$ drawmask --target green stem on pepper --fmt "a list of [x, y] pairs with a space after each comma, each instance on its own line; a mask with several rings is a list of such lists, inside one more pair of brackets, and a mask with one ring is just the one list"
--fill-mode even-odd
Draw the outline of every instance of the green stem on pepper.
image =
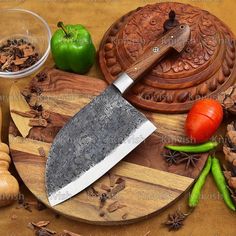
[[67, 38], [71, 37], [71, 34], [66, 31], [68, 30], [66, 30], [64, 25], [63, 22], [62, 23], [61, 21], [57, 23], [57, 27], [62, 29], [64, 31], [65, 35], [66, 39]]

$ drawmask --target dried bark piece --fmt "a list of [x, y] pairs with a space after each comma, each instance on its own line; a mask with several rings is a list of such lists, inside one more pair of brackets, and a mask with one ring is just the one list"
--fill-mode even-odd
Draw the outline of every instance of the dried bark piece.
[[97, 196], [95, 197], [99, 196], [99, 192], [97, 190], [96, 191], [94, 187], [88, 187], [90, 188], [86, 189], [87, 195], [91, 197], [94, 197]]
[[81, 236], [83, 235], [79, 234], [66, 230], [63, 230], [63, 234], [64, 232], [63, 236]]
[[225, 171], [224, 172], [225, 177], [227, 180], [232, 197], [236, 205], [236, 122], [233, 122], [227, 126], [226, 141], [224, 144], [223, 149], [224, 155], [225, 153], [225, 158], [229, 163], [229, 168]]
[[11, 110], [12, 113], [19, 115], [23, 117], [31, 118], [35, 118], [36, 116], [36, 114], [30, 111], [26, 112], [17, 111], [15, 110]]
[[50, 225], [50, 221], [40, 221], [36, 223], [32, 222], [30, 223], [35, 227], [41, 228], [44, 227], [46, 227], [49, 223]]
[[122, 204], [121, 204], [117, 201], [116, 201], [112, 203], [107, 207], [107, 210], [109, 213], [114, 212], [119, 209], [124, 208], [122, 207], [126, 207], [126, 205]]
[[31, 94], [31, 96], [29, 102], [28, 102], [31, 107], [34, 107], [38, 102], [38, 96], [34, 94]]
[[116, 180], [116, 176], [112, 174], [109, 173], [110, 187], [114, 187], [115, 185]]
[[109, 199], [113, 197], [118, 193], [124, 189], [125, 187], [125, 180], [123, 181], [113, 188], [111, 190], [107, 195]]
[[32, 47], [25, 46], [27, 47], [23, 48], [24, 57], [27, 58], [30, 56], [32, 56], [34, 53], [34, 51]]
[[119, 184], [123, 182], [125, 180], [120, 177], [115, 181], [115, 184]]
[[122, 215], [122, 219], [125, 220], [127, 219], [128, 215], [128, 213], [126, 213]]
[[226, 179], [229, 180], [232, 176], [232, 175], [231, 171], [225, 171], [223, 172]]
[[230, 177], [228, 182], [229, 186], [230, 187], [234, 189], [236, 189], [236, 177], [231, 177], [233, 176]]
[[232, 149], [226, 146], [224, 146], [223, 149], [223, 151], [225, 155], [225, 159], [230, 162], [234, 162], [232, 161], [236, 160], [236, 153], [235, 153], [230, 150]]
[[230, 130], [227, 132], [227, 136], [228, 140], [230, 140], [232, 146], [234, 147], [235, 146], [236, 148], [236, 134], [235, 130]]
[[4, 55], [0, 55], [0, 63], [3, 64], [7, 61], [7, 57]]
[[225, 91], [223, 92], [218, 96], [218, 99], [226, 111], [232, 114], [236, 114], [236, 85], [234, 85], [230, 87]]
[[6, 61], [1, 68], [1, 71], [4, 71], [10, 66], [11, 62], [11, 61], [13, 57], [9, 57], [9, 59], [8, 57]]
[[29, 126], [33, 127], [37, 126], [35, 127], [47, 127], [48, 123], [47, 120], [40, 118], [33, 118], [35, 119], [30, 119], [29, 124]]
[[148, 236], [151, 232], [152, 231], [149, 231], [145, 233], [144, 236]]
[[50, 116], [50, 113], [47, 111], [43, 110], [42, 113], [42, 118], [48, 120]]
[[38, 149], [40, 157], [41, 156], [42, 157], [46, 157], [46, 155], [45, 151], [43, 147], [39, 147]]
[[16, 220], [18, 218], [17, 215], [13, 214], [11, 217], [11, 220]]
[[111, 191], [110, 187], [106, 186], [108, 185], [102, 184], [101, 185], [101, 189], [106, 191], [109, 192]]
[[24, 62], [29, 58], [27, 57], [23, 58], [17, 58], [16, 60], [12, 60], [11, 64], [12, 63], [15, 65], [20, 65], [24, 64]]
[[35, 229], [33, 225], [30, 223], [28, 223], [27, 228], [32, 229], [30, 230], [34, 230]]

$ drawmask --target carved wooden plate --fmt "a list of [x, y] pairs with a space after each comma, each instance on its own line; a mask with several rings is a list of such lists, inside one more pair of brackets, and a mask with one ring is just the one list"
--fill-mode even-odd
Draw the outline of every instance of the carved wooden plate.
[[170, 113], [180, 113], [188, 111], [191, 107], [194, 101], [206, 96], [210, 97], [214, 97], [234, 83], [236, 73], [235, 66], [235, 39], [232, 33], [226, 25], [216, 17], [208, 12], [189, 5], [178, 3], [159, 3], [152, 5], [148, 5], [131, 12], [123, 16], [110, 27], [106, 33], [101, 43], [99, 53], [99, 60], [100, 66], [106, 80], [110, 83], [115, 80], [119, 73], [129, 67], [144, 50], [155, 42], [163, 33], [163, 25], [171, 9], [176, 12], [176, 17], [179, 22], [189, 24], [191, 28], [191, 37], [186, 48], [181, 54], [173, 53], [160, 63], [129, 91], [127, 98], [130, 102], [142, 108], [149, 110]]

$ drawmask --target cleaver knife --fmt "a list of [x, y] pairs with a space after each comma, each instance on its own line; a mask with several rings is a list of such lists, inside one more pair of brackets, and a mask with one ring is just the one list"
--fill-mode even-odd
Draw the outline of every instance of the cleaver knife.
[[127, 101], [122, 96], [129, 88], [169, 52], [174, 49], [178, 52], [182, 51], [187, 43], [190, 35], [190, 28], [187, 24], [182, 24], [169, 31], [162, 37], [156, 41], [155, 46], [149, 47], [138, 59], [135, 63], [118, 77], [106, 90], [87, 105], [74, 116], [65, 125], [57, 134], [50, 149], [46, 166], [46, 189], [49, 201], [52, 206], [56, 205], [70, 198], [83, 190], [103, 175], [156, 130], [156, 128], [147, 118]]

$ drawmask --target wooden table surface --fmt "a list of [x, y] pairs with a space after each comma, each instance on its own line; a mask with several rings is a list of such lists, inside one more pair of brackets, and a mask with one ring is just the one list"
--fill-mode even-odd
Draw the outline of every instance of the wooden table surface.
[[[23, 209], [16, 209], [17, 203], [11, 206], [0, 209], [0, 235], [9, 236], [29, 236], [34, 234], [31, 230], [27, 228], [27, 224], [32, 221], [36, 222], [40, 220], [49, 220], [51, 229], [61, 232], [65, 229], [87, 236], [114, 236], [118, 235], [129, 236], [142, 236], [146, 235], [155, 236], [159, 235], [166, 236], [170, 235], [191, 236], [205, 235], [208, 236], [232, 236], [236, 234], [236, 215], [228, 210], [225, 206], [213, 182], [212, 177], [209, 177], [207, 181], [201, 196], [201, 202], [190, 217], [186, 220], [185, 225], [181, 230], [175, 233], [167, 231], [162, 225], [168, 214], [178, 209], [185, 210], [188, 196], [188, 193], [174, 205], [158, 215], [134, 224], [123, 226], [99, 226], [82, 223], [67, 219], [62, 216], [58, 218], [54, 211], [48, 209], [41, 211], [34, 209], [31, 213]], [[0, 2], [0, 8], [23, 8], [34, 11], [40, 15], [48, 22], [53, 33], [56, 28], [56, 23], [61, 19], [65, 24], [69, 23], [73, 24], [80, 23], [86, 26], [92, 34], [96, 47], [98, 48], [100, 40], [107, 29], [114, 21], [127, 12], [141, 6], [151, 3], [157, 2], [157, 0], [133, 0], [131, 1], [125, 0], [26, 0], [4, 0]], [[187, 3], [198, 6], [209, 11], [217, 16], [227, 24], [236, 35], [236, 14], [235, 16], [236, 1], [232, 0], [196, 0], [180, 1], [179, 2]], [[0, 89], [1, 93], [0, 100], [3, 107], [3, 136], [3, 140], [7, 141], [9, 118], [8, 95], [10, 86], [14, 82], [6, 79], [0, 79]], [[21, 181], [21, 191], [27, 201], [31, 201], [35, 199]], [[95, 65], [88, 75], [99, 77], [101, 74], [97, 65]], [[28, 82], [30, 78], [19, 81], [22, 86]], [[54, 65], [50, 56], [46, 65]]]

